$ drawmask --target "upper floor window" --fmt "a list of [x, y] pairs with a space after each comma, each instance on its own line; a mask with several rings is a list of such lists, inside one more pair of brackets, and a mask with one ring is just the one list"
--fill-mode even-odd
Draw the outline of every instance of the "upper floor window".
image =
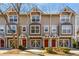
[[33, 15], [32, 18], [32, 22], [39, 23], [40, 21], [40, 16], [36, 15]]
[[52, 32], [54, 34], [58, 33], [57, 32], [57, 26], [56, 25], [52, 25], [51, 33]]
[[4, 34], [5, 30], [5, 27], [1, 25], [0, 26], [0, 34]]
[[16, 33], [17, 29], [16, 25], [10, 25], [11, 29], [7, 26], [7, 33]]
[[31, 25], [30, 28], [30, 33], [33, 34], [40, 34], [40, 25]]
[[49, 27], [50, 26], [46, 25], [44, 27], [44, 32], [47, 33], [49, 32]]
[[65, 34], [71, 34], [72, 33], [72, 29], [71, 25], [62, 25], [62, 33]]
[[66, 15], [61, 16], [61, 23], [70, 22], [69, 17], [69, 15], [64, 14]]
[[9, 19], [10, 23], [17, 23], [18, 22], [17, 17], [16, 15], [11, 15], [13, 16], [9, 16]]

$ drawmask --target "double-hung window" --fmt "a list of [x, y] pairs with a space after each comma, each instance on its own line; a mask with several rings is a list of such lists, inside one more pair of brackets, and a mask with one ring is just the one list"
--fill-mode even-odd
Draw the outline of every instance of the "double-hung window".
[[40, 34], [40, 25], [31, 25], [30, 28], [30, 34]]
[[49, 27], [50, 26], [46, 25], [44, 27], [44, 33], [48, 33], [49, 31]]
[[65, 15], [61, 16], [61, 23], [70, 22], [69, 17], [69, 15]]
[[57, 26], [56, 25], [52, 25], [51, 31], [53, 35], [57, 34]]
[[10, 33], [16, 33], [17, 29], [16, 25], [10, 25], [11, 29], [7, 26], [7, 32]]
[[5, 33], [5, 26], [4, 25], [0, 25], [0, 33], [1, 35]]
[[33, 15], [32, 18], [32, 22], [35, 23], [39, 23], [40, 21], [40, 16], [36, 15]]
[[17, 23], [18, 22], [17, 17], [16, 15], [11, 15], [13, 16], [9, 16], [9, 22], [12, 23]]
[[72, 32], [72, 26], [70, 25], [62, 25], [62, 34], [71, 34]]

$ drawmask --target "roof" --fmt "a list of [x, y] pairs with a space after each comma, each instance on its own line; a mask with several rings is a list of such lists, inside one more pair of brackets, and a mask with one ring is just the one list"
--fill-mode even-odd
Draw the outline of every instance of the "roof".
[[[61, 4], [55, 4], [51, 3], [47, 5], [43, 4], [44, 5], [40, 4], [36, 4], [35, 6], [30, 7], [28, 4], [24, 3], [24, 5], [23, 3], [20, 11], [20, 14], [24, 14], [28, 13], [32, 11], [33, 8], [34, 10], [34, 8], [42, 12], [42, 13], [51, 14], [58, 14], [64, 10], [62, 9], [66, 9], [65, 8], [70, 10], [71, 11], [75, 13], [79, 13], [75, 11], [77, 10], [71, 8], [71, 7], [68, 6], [64, 4], [64, 6], [61, 2]], [[6, 3], [4, 4], [1, 6], [0, 5], [0, 9], [4, 12], [7, 12], [7, 10], [10, 10], [8, 9], [12, 7], [13, 6], [9, 3], [10, 4]], [[73, 5], [74, 5], [74, 4], [73, 3]], [[40, 6], [41, 5], [43, 6]]]

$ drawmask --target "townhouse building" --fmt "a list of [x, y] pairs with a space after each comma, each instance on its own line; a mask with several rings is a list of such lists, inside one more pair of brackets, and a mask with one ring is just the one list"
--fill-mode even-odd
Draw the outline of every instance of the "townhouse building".
[[[76, 17], [75, 19], [76, 14], [71, 8], [67, 7], [66, 7], [61, 11], [58, 12], [60, 13], [52, 14], [43, 12], [43, 11], [36, 7], [33, 7], [29, 12], [25, 13], [20, 13], [19, 18], [18, 20], [18, 16], [15, 10], [16, 9], [10, 8], [3, 14], [5, 15], [0, 14], [0, 48], [12, 48], [12, 43], [14, 39], [13, 40], [13, 35], [12, 33], [16, 34], [15, 35], [16, 44], [17, 46], [21, 45], [26, 47], [27, 48], [33, 48], [37, 49], [35, 48], [50, 47], [67, 47], [72, 48], [72, 41], [73, 39], [76, 35], [76, 26], [75, 28], [76, 24], [75, 26], [76, 22], [75, 23], [76, 19]], [[5, 16], [7, 18], [8, 22], [8, 24], [6, 22], [5, 18], [2, 16]], [[10, 25], [11, 29], [9, 29], [9, 26], [7, 25]]]

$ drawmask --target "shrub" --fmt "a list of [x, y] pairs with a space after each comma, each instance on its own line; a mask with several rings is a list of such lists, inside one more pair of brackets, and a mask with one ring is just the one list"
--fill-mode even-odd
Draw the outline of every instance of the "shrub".
[[76, 42], [74, 38], [73, 41], [73, 48], [76, 48], [77, 44], [77, 40]]
[[52, 47], [48, 47], [44, 49], [48, 52], [46, 53], [50, 53], [53, 54], [54, 53], [55, 54], [56, 53], [53, 49]]
[[26, 48], [25, 47], [20, 45], [19, 48], [21, 50], [25, 50]]
[[63, 48], [63, 52], [68, 53], [69, 53], [70, 49], [71, 48]]
[[49, 53], [52, 53], [52, 47], [48, 47], [47, 49], [46, 47], [46, 51]]

